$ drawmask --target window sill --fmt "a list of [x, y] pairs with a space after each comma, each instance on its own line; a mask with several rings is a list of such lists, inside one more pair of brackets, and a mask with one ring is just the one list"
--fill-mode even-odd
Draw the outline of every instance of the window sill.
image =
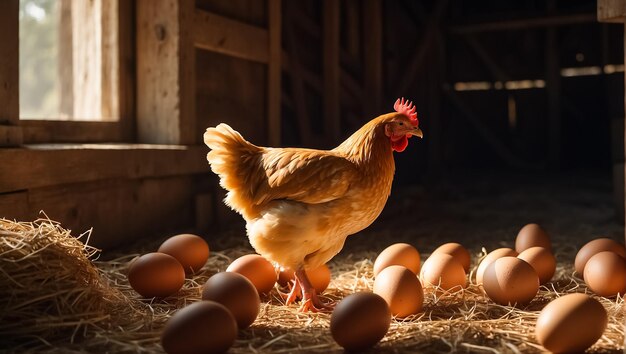
[[206, 173], [210, 170], [206, 160], [207, 147], [202, 146], [131, 144], [33, 144], [15, 148], [0, 148], [0, 166], [0, 193], [4, 193], [56, 185], [94, 181], [106, 179], [127, 178], [160, 177]]

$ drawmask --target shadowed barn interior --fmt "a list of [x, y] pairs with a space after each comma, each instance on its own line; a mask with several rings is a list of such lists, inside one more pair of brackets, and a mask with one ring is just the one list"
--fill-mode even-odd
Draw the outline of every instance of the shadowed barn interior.
[[[42, 231], [41, 224], [21, 226], [10, 221], [30, 222], [39, 218], [57, 221], [47, 235], [89, 235], [89, 245], [101, 250], [95, 265], [107, 280], [92, 296], [108, 299], [102, 308], [132, 308], [125, 321], [114, 316], [36, 333], [0, 324], [0, 340], [7, 348], [61, 351], [163, 352], [158, 340], [164, 323], [176, 309], [199, 298], [198, 288], [212, 274], [225, 270], [232, 259], [252, 251], [243, 218], [222, 203], [226, 193], [208, 164], [203, 136], [206, 129], [225, 122], [258, 146], [332, 149], [376, 116], [391, 112], [398, 97], [414, 101], [424, 139], [411, 138], [405, 151], [395, 153], [395, 174], [391, 194], [380, 216], [369, 228], [347, 238], [344, 248], [329, 264], [333, 277], [327, 297], [338, 300], [355, 290], [372, 290], [372, 263], [379, 252], [392, 243], [409, 242], [425, 257], [444, 242], [459, 242], [471, 252], [473, 268], [485, 253], [499, 247], [512, 247], [520, 227], [537, 222], [549, 233], [558, 264], [553, 289], [557, 294], [575, 291], [585, 283], [571, 283], [575, 252], [588, 241], [601, 236], [624, 242], [624, 27], [626, 8], [621, 0], [480, 1], [418, 0], [2, 0], [0, 6], [0, 219], [9, 246], [9, 233]], [[427, 294], [427, 315], [404, 323], [395, 319], [388, 335], [375, 350], [383, 352], [433, 352], [498, 350], [505, 352], [536, 352], [541, 350], [528, 326], [537, 316], [507, 313], [505, 307], [488, 307], [480, 292], [471, 289], [451, 300]], [[163, 240], [178, 233], [197, 233], [210, 244], [211, 258], [198, 278], [187, 282], [176, 300], [142, 301], [126, 282], [127, 263], [139, 254], [155, 251]], [[329, 335], [327, 315], [296, 315], [273, 293], [266, 295], [257, 324], [241, 332], [230, 352], [341, 352]], [[613, 317], [606, 334], [591, 351], [622, 351], [624, 341], [623, 297], [605, 303]], [[1, 321], [14, 321], [22, 305], [0, 301], [0, 313], [15, 311], [15, 318], [0, 314]], [[555, 296], [544, 288], [528, 311], [538, 311]], [[12, 278], [4, 273], [0, 288], [15, 289]], [[486, 312], [479, 316], [460, 302], [470, 301]], [[66, 240], [58, 243], [80, 252], [92, 252]], [[503, 327], [488, 328], [487, 322], [496, 318], [504, 319]], [[9, 289], [4, 298], [18, 298]]]

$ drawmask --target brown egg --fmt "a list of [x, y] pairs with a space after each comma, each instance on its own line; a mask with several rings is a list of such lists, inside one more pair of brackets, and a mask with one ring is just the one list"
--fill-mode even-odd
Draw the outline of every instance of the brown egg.
[[543, 228], [537, 224], [527, 224], [520, 230], [516, 238], [515, 244], [515, 248], [516, 252], [520, 253], [525, 250], [532, 247], [542, 247], [547, 249], [551, 252], [551, 244], [549, 236]]
[[458, 261], [460, 262], [464, 269], [466, 273], [469, 271], [471, 260], [470, 253], [461, 244], [457, 243], [447, 243], [438, 247], [433, 253], [443, 253], [451, 255]]
[[[308, 278], [318, 294], [321, 294], [327, 288], [330, 283], [331, 279], [331, 274], [330, 270], [327, 265], [324, 264], [314, 269], [310, 269], [304, 270]], [[293, 269], [288, 268], [280, 271], [278, 279], [278, 283], [282, 286], [286, 286], [288, 282], [292, 281], [295, 277]]]
[[483, 276], [486, 269], [491, 263], [497, 259], [508, 256], [516, 257], [519, 254], [511, 248], [498, 248], [488, 254], [483, 258], [478, 267], [476, 273], [476, 284], [481, 285], [483, 282]]
[[483, 280], [483, 288], [487, 295], [495, 302], [502, 305], [524, 305], [530, 302], [537, 294], [539, 287], [539, 278], [533, 267], [524, 260], [514, 257], [507, 256], [497, 259], [489, 265], [484, 273]]
[[128, 280], [133, 289], [146, 298], [157, 297], [166, 297], [175, 293], [183, 286], [185, 278], [185, 273], [181, 264], [173, 257], [169, 255], [161, 253], [148, 253], [132, 261], [129, 267], [128, 276]]
[[236, 320], [239, 329], [244, 329], [250, 326], [256, 319], [259, 313], [260, 307], [260, 299], [257, 291], [253, 284], [243, 275], [233, 272], [221, 272], [210, 277], [202, 287], [202, 299], [214, 301], [223, 305], [232, 313]]
[[420, 312], [423, 306], [424, 296], [422, 287], [420, 282], [416, 275], [405, 267], [401, 266], [389, 266], [381, 271], [376, 278], [374, 283], [373, 290], [374, 293], [381, 296], [388, 304], [392, 315], [399, 317], [404, 317]]
[[619, 294], [623, 296], [626, 292], [626, 260], [612, 251], [603, 251], [594, 255], [588, 260], [584, 269], [584, 278], [586, 283], [592, 291], [601, 296], [612, 297]]
[[385, 300], [378, 295], [366, 292], [358, 292], [345, 297], [342, 301], [338, 303], [333, 312], [330, 319], [330, 330], [333, 338], [337, 343], [348, 351], [363, 351], [376, 345], [386, 334], [390, 326], [391, 320], [391, 314], [388, 306]]
[[594, 344], [602, 335], [607, 327], [608, 314], [600, 302], [584, 294], [576, 293], [562, 296], [554, 300], [545, 306], [539, 315], [535, 328], [535, 334], [537, 341], [549, 351], [557, 353], [574, 352], [583, 352]]
[[172, 354], [223, 353], [231, 347], [236, 339], [238, 330], [236, 320], [227, 308], [217, 302], [209, 301], [199, 301], [185, 307], [175, 313], [167, 322], [161, 336], [161, 344], [166, 353]]
[[599, 238], [591, 241], [584, 245], [578, 252], [575, 259], [575, 269], [577, 273], [581, 276], [583, 276], [585, 266], [588, 260], [594, 255], [600, 252], [605, 251], [611, 251], [625, 258], [626, 258], [626, 249], [623, 244], [617, 242], [611, 239], [607, 238]]
[[416, 274], [418, 274], [420, 270], [420, 255], [416, 248], [411, 245], [404, 243], [396, 243], [383, 250], [378, 256], [375, 261], [373, 269], [375, 276], [385, 268], [392, 265], [402, 265]]
[[209, 255], [209, 246], [205, 240], [198, 236], [190, 234], [181, 234], [169, 238], [161, 244], [157, 252], [159, 252], [171, 255], [179, 261], [187, 273], [194, 273], [200, 270], [204, 265], [208, 259]]
[[426, 287], [439, 287], [444, 290], [458, 291], [466, 286], [466, 275], [462, 265], [451, 255], [443, 253], [438, 253], [436, 254], [432, 254], [425, 262], [421, 271], [420, 278], [425, 288]]
[[275, 285], [277, 278], [277, 274], [275, 268], [268, 260], [257, 254], [249, 254], [238, 258], [229, 265], [226, 271], [231, 272], [235, 272], [243, 275], [249, 279], [255, 286], [260, 294], [269, 292]]
[[534, 268], [540, 279], [540, 284], [545, 284], [551, 280], [556, 270], [556, 259], [548, 249], [541, 247], [531, 247], [521, 252], [518, 256], [518, 258], [523, 260], [530, 264]]

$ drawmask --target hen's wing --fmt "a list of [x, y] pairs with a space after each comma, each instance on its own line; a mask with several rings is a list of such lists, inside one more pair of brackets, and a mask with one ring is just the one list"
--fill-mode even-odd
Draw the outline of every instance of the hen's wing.
[[288, 199], [313, 204], [324, 203], [342, 197], [348, 190], [352, 181], [358, 176], [356, 168], [353, 163], [340, 156], [324, 151], [291, 148], [281, 149], [268, 148], [262, 156], [262, 168], [265, 173], [264, 179], [258, 182], [252, 194], [253, 203], [258, 205], [277, 199]]

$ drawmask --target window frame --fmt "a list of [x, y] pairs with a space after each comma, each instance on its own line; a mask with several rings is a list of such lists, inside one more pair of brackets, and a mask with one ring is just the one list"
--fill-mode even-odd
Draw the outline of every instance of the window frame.
[[[135, 46], [135, 20], [134, 12], [135, 2], [127, 0], [118, 0], [117, 10], [118, 22], [117, 29], [118, 63], [115, 75], [119, 83], [118, 95], [119, 117], [117, 121], [93, 121], [41, 119], [20, 119], [18, 107], [17, 117], [8, 120], [8, 127], [3, 122], [0, 115], [0, 146], [5, 145], [35, 144], [44, 143], [76, 143], [125, 142], [133, 142], [135, 135]], [[17, 11], [0, 11], [0, 22], [13, 21], [19, 21]], [[19, 45], [19, 30], [11, 31], [6, 36], [13, 36], [9, 42], [14, 45], [14, 41]], [[17, 8], [20, 0], [4, 0], [11, 4]], [[19, 91], [19, 72], [14, 89]], [[19, 49], [14, 60], [19, 62]], [[0, 46], [4, 46], [1, 41]], [[1, 53], [4, 48], [0, 48]]]

